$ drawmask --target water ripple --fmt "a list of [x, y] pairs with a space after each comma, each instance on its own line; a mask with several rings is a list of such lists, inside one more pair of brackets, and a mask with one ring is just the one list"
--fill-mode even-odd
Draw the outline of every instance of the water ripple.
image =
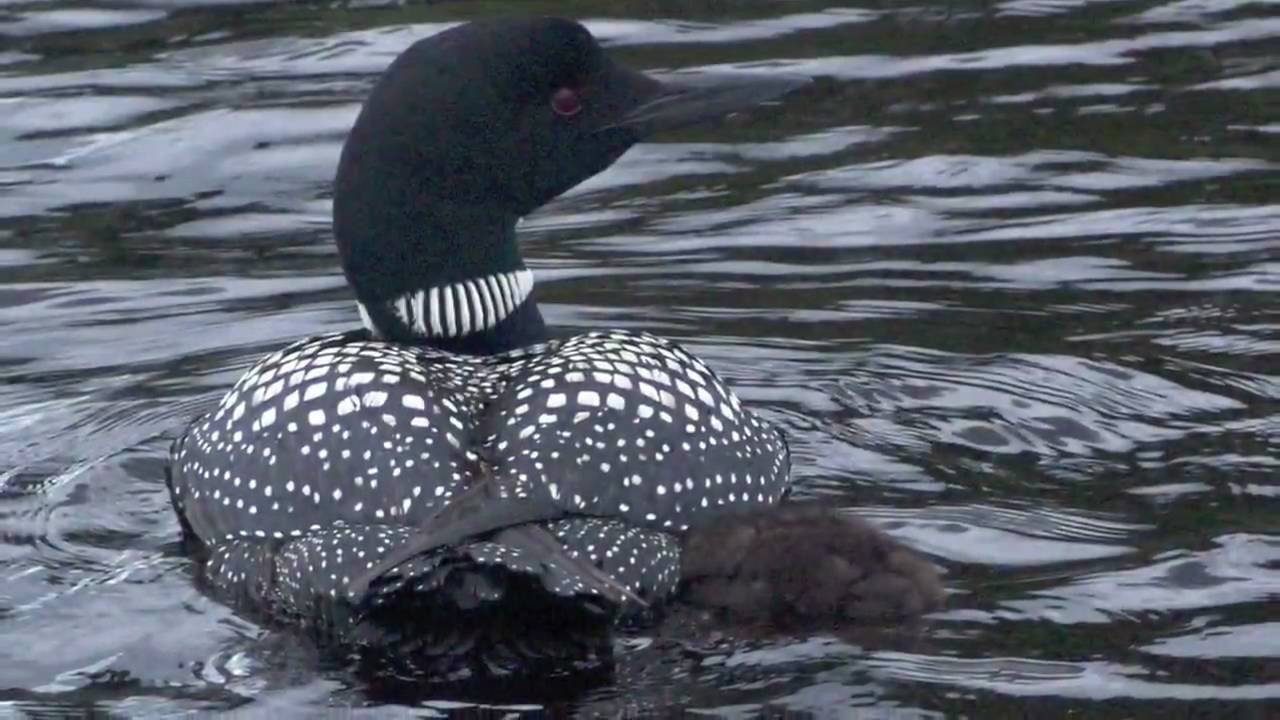
[[669, 335], [705, 359], [790, 438], [800, 495], [857, 513], [928, 553], [944, 570], [949, 606], [914, 630], [754, 639], [722, 633], [674, 608], [672, 622], [621, 637], [616, 677], [604, 686], [474, 706], [415, 687], [398, 696], [353, 669], [320, 663], [310, 645], [242, 619], [194, 589], [161, 476], [168, 437], [221, 393], [252, 359], [295, 338], [357, 323], [329, 237], [330, 186], [340, 144], [376, 74], [407, 44], [480, 13], [529, 8], [380, 2], [278, 4], [232, 0], [128, 0], [107, 4], [16, 0], [0, 18], [0, 361], [0, 714], [244, 712], [294, 715], [348, 704], [371, 716], [487, 709], [514, 715], [544, 705], [603, 717], [684, 709], [730, 718], [791, 711], [829, 716], [1095, 716], [1105, 706], [1127, 717], [1158, 717], [1187, 704], [1229, 718], [1274, 706], [1280, 554], [1274, 519], [1280, 497], [1276, 293], [1280, 286], [1275, 100], [1280, 20], [1267, 4], [1240, 0], [1014, 0], [830, 7], [818, 3], [570, 6], [626, 61], [651, 70], [809, 72], [817, 82], [785, 102], [638, 146], [614, 167], [529, 217], [519, 229], [548, 320], [568, 330], [621, 326]]

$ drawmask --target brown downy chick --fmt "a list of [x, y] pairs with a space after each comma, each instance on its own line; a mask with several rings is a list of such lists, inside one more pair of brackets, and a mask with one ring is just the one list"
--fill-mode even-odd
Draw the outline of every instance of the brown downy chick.
[[937, 571], [931, 563], [884, 532], [861, 520], [812, 503], [785, 504], [724, 515], [688, 532], [682, 548], [682, 597], [695, 605], [717, 612], [732, 622], [773, 627], [780, 630], [812, 629], [854, 624], [875, 624], [910, 621], [941, 606], [944, 594]]

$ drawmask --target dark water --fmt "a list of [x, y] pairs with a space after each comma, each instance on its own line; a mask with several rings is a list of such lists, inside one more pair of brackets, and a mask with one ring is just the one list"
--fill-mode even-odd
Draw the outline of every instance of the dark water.
[[1280, 703], [1280, 20], [1276, 3], [1226, 0], [1023, 0], [830, 7], [810, 2], [465, 3], [399, 6], [134, 0], [0, 4], [0, 716], [60, 708], [131, 716], [226, 708], [293, 718], [333, 704], [375, 714], [447, 712], [459, 697], [396, 689], [317, 657], [305, 643], [239, 618], [194, 590], [162, 485], [163, 450], [174, 433], [229, 385], [250, 360], [297, 337], [358, 323], [330, 244], [328, 188], [339, 144], [375, 74], [411, 41], [472, 15], [513, 9], [581, 15], [625, 60], [649, 68], [732, 66], [814, 74], [820, 82], [784, 105], [634, 149], [618, 166], [528, 219], [521, 229], [549, 319], [563, 327], [640, 327], [684, 341], [790, 433], [801, 491], [856, 510], [928, 552], [945, 568], [952, 599], [919, 636], [715, 640], [698, 628], [657, 627], [620, 638], [617, 678], [595, 687], [528, 694], [493, 688], [504, 703], [604, 715], [688, 707], [731, 718], [792, 709], [839, 717], [1267, 717]]

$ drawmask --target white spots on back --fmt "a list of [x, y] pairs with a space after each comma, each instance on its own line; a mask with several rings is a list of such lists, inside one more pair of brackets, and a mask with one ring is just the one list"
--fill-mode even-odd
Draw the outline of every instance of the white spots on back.
[[708, 407], [715, 407], [715, 401], [709, 391], [704, 387], [700, 387], [696, 389], [698, 400]]
[[[295, 558], [305, 586], [338, 590], [342, 585], [337, 556], [372, 551], [359, 537], [421, 522], [473, 480], [473, 453], [484, 446], [496, 472], [519, 494], [541, 493], [570, 511], [602, 516], [598, 519], [575, 518], [566, 536], [583, 539], [576, 549], [627, 582], [655, 583], [654, 575], [632, 575], [628, 568], [665, 568], [672, 583], [679, 559], [662, 544], [695, 516], [733, 505], [776, 502], [787, 485], [788, 465], [780, 438], [737, 400], [707, 367], [671, 343], [641, 333], [593, 333], [492, 357], [457, 356], [430, 349], [326, 336], [305, 341], [266, 358], [245, 375], [210, 418], [196, 425], [175, 457], [176, 502], [198, 507], [196, 533], [208, 539], [292, 538], [309, 548], [308, 560], [284, 550], [276, 559]], [[466, 299], [470, 324], [487, 324], [507, 306], [507, 287], [497, 279], [463, 286], [464, 294], [450, 293], [454, 306]], [[428, 293], [420, 303], [406, 302], [406, 313], [429, 324], [433, 307]], [[495, 562], [513, 562], [490, 542], [485, 557]], [[381, 541], [390, 548], [394, 534]]]
[[328, 382], [319, 382], [308, 386], [304, 392], [303, 397], [303, 401], [311, 401], [321, 397], [325, 394], [328, 388]]
[[643, 396], [655, 402], [659, 401], [658, 390], [648, 383], [642, 382], [639, 385], [640, 392]]
[[[578, 492], [565, 493], [561, 482], [557, 491], [570, 510], [606, 515], [617, 512], [631, 521], [664, 529], [685, 524], [684, 516], [738, 502], [775, 502], [787, 485], [789, 468], [780, 439], [753, 415], [736, 413], [732, 420], [721, 413], [721, 405], [732, 410], [732, 393], [702, 363], [670, 343], [643, 335], [621, 332], [588, 334], [571, 339], [529, 366], [510, 396], [518, 399], [495, 439], [510, 478], [584, 478], [571, 483]], [[768, 490], [749, 495], [708, 482], [710, 501], [704, 504], [695, 489], [712, 468], [750, 468]], [[568, 415], [554, 412], [572, 403], [574, 412]], [[594, 476], [579, 469], [595, 468]], [[696, 497], [680, 499], [686, 492]]]
[[337, 411], [339, 416], [344, 416], [356, 411], [360, 408], [360, 400], [358, 396], [350, 395], [341, 399], [337, 405]]

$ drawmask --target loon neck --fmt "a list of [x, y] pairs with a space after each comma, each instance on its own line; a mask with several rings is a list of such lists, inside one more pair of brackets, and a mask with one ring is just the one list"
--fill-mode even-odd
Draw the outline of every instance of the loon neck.
[[375, 337], [394, 342], [428, 345], [449, 351], [485, 354], [498, 353], [545, 340], [546, 328], [532, 295], [534, 279], [520, 255], [515, 232], [518, 215], [504, 211], [500, 203], [470, 201], [441, 195], [439, 188], [417, 180], [418, 174], [386, 172], [388, 179], [376, 184], [354, 172], [362, 163], [351, 162], [341, 165], [335, 190], [334, 227], [344, 271], [355, 294], [363, 324]]
[[500, 353], [546, 340], [546, 327], [532, 294], [534, 283], [533, 273], [525, 267], [411, 290], [389, 300], [366, 302], [357, 299], [357, 307], [363, 324], [376, 338], [427, 345], [449, 351], [476, 354]]

